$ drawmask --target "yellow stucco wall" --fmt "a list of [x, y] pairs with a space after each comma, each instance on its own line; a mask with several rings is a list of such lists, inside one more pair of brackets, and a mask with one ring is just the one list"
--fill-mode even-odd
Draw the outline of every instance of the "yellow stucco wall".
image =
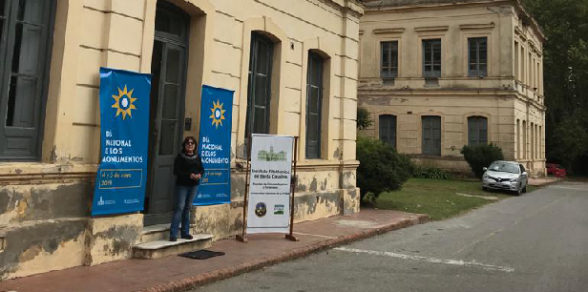
[[[397, 119], [397, 148], [400, 152], [413, 155], [417, 161], [447, 169], [468, 172], [469, 168], [462, 158], [459, 150], [468, 143], [467, 117], [482, 116], [488, 118], [488, 141], [500, 146], [506, 159], [512, 160], [516, 159], [526, 164], [533, 176], [543, 175], [545, 158], [544, 134], [532, 134], [538, 139], [527, 139], [527, 151], [534, 149], [533, 156], [529, 151], [528, 158], [522, 158], [519, 148], [523, 135], [516, 131], [516, 120], [531, 122], [537, 133], [545, 130], [545, 113], [542, 78], [542, 43], [545, 39], [536, 25], [515, 1], [499, 1], [489, 0], [455, 4], [424, 4], [413, 6], [378, 7], [367, 2], [366, 13], [360, 23], [360, 70], [359, 105], [365, 107], [371, 114], [374, 124], [359, 134], [379, 138], [379, 116], [385, 114], [395, 115]], [[422, 40], [440, 38], [442, 43], [442, 67], [438, 85], [426, 85], [422, 70]], [[488, 68], [486, 77], [468, 77], [468, 41], [469, 37], [488, 37]], [[441, 157], [422, 156], [422, 129], [421, 116], [434, 115], [441, 117]], [[385, 84], [380, 77], [380, 42], [398, 40], [398, 75], [393, 84]], [[519, 65], [515, 66], [515, 41], [525, 48], [525, 61], [517, 57]], [[528, 69], [530, 63], [532, 70], [520, 71], [523, 65]]]
[[[42, 157], [39, 162], [17, 163], [0, 163], [0, 195], [6, 194], [6, 210], [0, 213], [0, 232], [1, 252], [9, 251], [15, 255], [0, 273], [0, 279], [4, 279], [85, 264], [92, 265], [130, 257], [130, 244], [140, 239], [143, 215], [139, 214], [90, 218], [89, 211], [100, 147], [99, 86], [99, 70], [100, 66], [150, 73], [157, 1], [169, 1], [191, 16], [185, 104], [185, 117], [193, 119], [192, 131], [184, 131], [184, 136], [199, 134], [200, 89], [203, 84], [234, 90], [232, 146], [233, 192], [231, 205], [196, 208], [194, 212], [195, 230], [213, 233], [215, 240], [236, 234], [240, 227], [243, 206], [244, 178], [243, 162], [250, 40], [252, 31], [260, 31], [270, 36], [275, 43], [274, 71], [272, 78], [270, 133], [299, 136], [297, 200], [296, 222], [310, 220], [359, 211], [359, 194], [355, 181], [355, 173], [358, 163], [355, 159], [358, 54], [359, 50], [359, 19], [363, 12], [363, 6], [355, 0], [297, 0], [295, 6], [289, 0], [58, 0], [56, 4], [55, 24], [52, 39], [50, 74], [43, 127]], [[305, 159], [306, 70], [309, 50], [319, 51], [326, 59], [323, 121], [321, 159]], [[31, 236], [42, 228], [50, 232], [35, 239]], [[57, 244], [46, 245], [44, 236]], [[78, 204], [59, 207], [72, 200]], [[70, 253], [76, 255], [66, 260], [62, 257]], [[67, 238], [59, 237], [60, 233], [67, 234]]]
[[[192, 15], [189, 60], [185, 116], [193, 118], [196, 124], [186, 135], [196, 135], [198, 131], [199, 97], [198, 83], [235, 90], [232, 154], [239, 156], [239, 145], [243, 145], [250, 33], [255, 30], [263, 31], [277, 38], [279, 71], [276, 75], [276, 87], [272, 94], [272, 108], [277, 111], [271, 118], [271, 132], [303, 137], [305, 104], [306, 61], [308, 50], [319, 50], [328, 57], [330, 73], [328, 124], [326, 128], [324, 160], [354, 160], [355, 127], [351, 127], [355, 119], [359, 16], [363, 9], [353, 1], [332, 1], [306, 0], [294, 5], [281, 1], [243, 1], [169, 0]], [[61, 78], [51, 79], [49, 103], [53, 105], [46, 110], [48, 124], [59, 131], [48, 130], [44, 140], [43, 162], [60, 162], [86, 164], [96, 164], [98, 160], [98, 149], [99, 127], [98, 96], [99, 84], [98, 67], [103, 66], [149, 73], [153, 41], [156, 1], [140, 0], [123, 1], [101, 0], [72, 1], [59, 1], [59, 9], [65, 19], [59, 18], [56, 25], [55, 37], [61, 36], [56, 42], [53, 54], [52, 70], [61, 67]], [[303, 155], [305, 139], [301, 139], [300, 151]], [[58, 44], [62, 39], [66, 44]]]

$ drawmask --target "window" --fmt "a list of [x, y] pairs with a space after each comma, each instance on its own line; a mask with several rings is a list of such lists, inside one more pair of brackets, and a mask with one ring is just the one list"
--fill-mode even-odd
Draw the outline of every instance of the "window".
[[269, 133], [269, 125], [271, 89], [271, 79], [273, 60], [273, 50], [274, 44], [270, 39], [258, 33], [252, 32], [248, 80], [248, 87], [246, 123], [245, 135], [247, 141], [251, 133]]
[[528, 157], [528, 153], [527, 136], [528, 130], [526, 121], [523, 121], [522, 125], [523, 141], [523, 156], [522, 154], [523, 159], [527, 159]]
[[468, 145], [470, 146], [483, 145], [487, 144], [488, 139], [487, 138], [487, 118], [483, 117], [468, 117]]
[[320, 158], [321, 119], [323, 88], [322, 80], [324, 59], [316, 53], [310, 52], [308, 60], [307, 89], [307, 100], [306, 123], [306, 157], [312, 159]]
[[516, 157], [514, 158], [519, 159], [521, 158], [520, 144], [521, 146], [520, 131], [520, 120], [518, 119], [516, 120], [515, 137]]
[[532, 161], [535, 157], [535, 132], [534, 127], [535, 129], [534, 123], [530, 123], [530, 129], [529, 127], [530, 137], [529, 145], [530, 149], [529, 148], [530, 155], [529, 157]]
[[487, 76], [487, 37], [480, 37], [478, 38], [469, 38], [468, 41], [469, 52], [468, 63], [468, 76], [473, 77], [483, 77]]
[[[540, 87], [540, 64], [538, 60], [536, 63], [535, 77], [536, 77], [534, 89], [536, 92]], [[538, 92], [539, 94], [539, 91]]]
[[543, 158], [544, 153], [543, 150], [543, 137], [542, 126], [539, 126], [539, 134], [538, 132], [539, 140], [539, 158]]
[[422, 154], [430, 155], [441, 156], [441, 117], [437, 116], [422, 116]]
[[432, 39], [430, 40], [423, 40], [423, 73], [425, 78], [439, 78], [441, 75], [441, 39]]
[[381, 42], [381, 70], [380, 74], [381, 78], [396, 78], [398, 75], [398, 41], [388, 41], [384, 42]]
[[380, 140], [390, 145], [396, 149], [396, 129], [397, 121], [396, 116], [390, 115], [379, 115], [379, 136]]
[[521, 44], [520, 53], [520, 81], [523, 83], [525, 83], [526, 73], [525, 70], [525, 50], [523, 46]]
[[519, 62], [519, 43], [515, 41], [514, 58], [514, 73], [515, 79], [516, 79], [520, 80], [519, 69], [520, 65]]
[[0, 5], [0, 65], [0, 128], [0, 160], [38, 160], [40, 150], [43, 98], [46, 83], [49, 51], [49, 33], [51, 26], [51, 15], [55, 1], [37, 0], [1, 0]]
[[529, 51], [527, 61], [528, 71], [527, 75], [526, 84], [530, 87], [533, 79], [533, 68], [532, 61], [533, 63], [532, 56], [532, 55], [529, 48]]

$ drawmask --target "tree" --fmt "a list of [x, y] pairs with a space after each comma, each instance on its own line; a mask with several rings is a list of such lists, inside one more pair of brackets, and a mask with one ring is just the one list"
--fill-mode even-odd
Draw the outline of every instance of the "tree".
[[542, 28], [547, 38], [544, 48], [544, 64], [545, 102], [547, 107], [546, 120], [546, 154], [549, 161], [562, 163], [570, 172], [579, 171], [588, 171], [588, 137], [585, 133], [588, 128], [588, 0], [523, 0], [523, 5], [533, 16]]
[[362, 107], [358, 107], [357, 110], [357, 129], [362, 130], [367, 128], [373, 125], [373, 120], [371, 120], [370, 114], [368, 110]]

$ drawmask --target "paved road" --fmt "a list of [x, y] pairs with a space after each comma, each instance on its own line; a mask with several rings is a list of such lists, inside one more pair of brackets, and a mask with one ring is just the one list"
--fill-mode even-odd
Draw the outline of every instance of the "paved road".
[[461, 292], [481, 291], [496, 292], [502, 291], [575, 292], [588, 292], [588, 184], [565, 183], [548, 187], [519, 197], [513, 197], [485, 207], [458, 218], [411, 227], [324, 252], [302, 259], [282, 264], [206, 286], [193, 291], [206, 292], [220, 291], [227, 292], [261, 291], [298, 292], [348, 291], [359, 292], [410, 291]]

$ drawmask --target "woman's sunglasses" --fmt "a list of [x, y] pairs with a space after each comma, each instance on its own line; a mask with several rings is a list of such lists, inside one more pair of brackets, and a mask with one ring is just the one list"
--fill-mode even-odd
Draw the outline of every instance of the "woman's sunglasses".
[[193, 141], [190, 141], [185, 144], [189, 145], [193, 145], [197, 144]]

